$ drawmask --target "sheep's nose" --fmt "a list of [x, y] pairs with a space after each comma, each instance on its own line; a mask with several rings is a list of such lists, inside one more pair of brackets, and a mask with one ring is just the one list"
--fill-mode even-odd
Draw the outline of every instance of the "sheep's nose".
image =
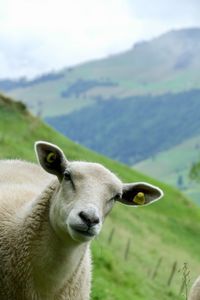
[[94, 226], [95, 225], [100, 223], [100, 219], [99, 218], [96, 214], [92, 214], [82, 211], [79, 214], [79, 216], [84, 223], [86, 224], [90, 227]]

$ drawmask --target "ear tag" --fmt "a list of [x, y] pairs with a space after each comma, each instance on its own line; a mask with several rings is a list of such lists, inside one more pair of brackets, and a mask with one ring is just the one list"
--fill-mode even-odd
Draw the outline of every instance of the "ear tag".
[[56, 159], [56, 153], [52, 152], [51, 152], [47, 155], [46, 160], [48, 163], [53, 163]]
[[139, 205], [143, 205], [145, 202], [145, 197], [143, 192], [141, 192], [137, 193], [137, 195], [133, 198], [133, 202]]

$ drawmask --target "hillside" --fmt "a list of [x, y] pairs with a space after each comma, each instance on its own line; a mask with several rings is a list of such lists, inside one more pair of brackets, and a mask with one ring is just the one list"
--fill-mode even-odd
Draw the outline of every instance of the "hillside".
[[190, 170], [193, 163], [199, 161], [200, 155], [200, 136], [199, 135], [185, 140], [181, 143], [174, 147], [173, 147], [166, 151], [160, 152], [148, 159], [141, 161], [133, 166], [136, 170], [143, 172], [150, 175], [153, 174], [153, 177], [181, 189], [183, 192], [199, 204], [200, 204], [199, 193], [200, 195], [200, 187], [199, 183], [190, 180], [189, 175]]
[[113, 99], [109, 101], [109, 105], [106, 101], [100, 100], [91, 106], [72, 113], [67, 115], [46, 118], [46, 121], [59, 131], [83, 145], [110, 157], [131, 165], [157, 154], [158, 152], [166, 150], [200, 133], [200, 90], [193, 90], [183, 93], [171, 94], [156, 96], [138, 96], [121, 99]]
[[[88, 150], [72, 142], [27, 112], [26, 108], [20, 103], [13, 102], [4, 96], [0, 96], [0, 158], [21, 158], [35, 161], [35, 156], [33, 150], [33, 144], [35, 140], [45, 140], [56, 143], [65, 150], [66, 156], [70, 159], [82, 159], [90, 161], [98, 161], [108, 167], [116, 173], [126, 182], [135, 181], [147, 181], [158, 185], [164, 190], [165, 196], [163, 200], [149, 207], [133, 209], [117, 204], [104, 226], [102, 234], [93, 244], [94, 264], [94, 274], [92, 300], [98, 300], [102, 299], [109, 300], [153, 300], [157, 299], [161, 300], [182, 300], [186, 297], [179, 294], [182, 283], [183, 270], [182, 272], [183, 263], [187, 262], [192, 282], [199, 272], [200, 264], [199, 248], [200, 238], [200, 210], [179, 192], [173, 188], [158, 182], [135, 171], [122, 164], [115, 162]], [[170, 286], [167, 283], [175, 260], [178, 264], [177, 270]], [[155, 268], [162, 257], [161, 268], [155, 277]], [[128, 241], [130, 241], [128, 257], [124, 258]], [[112, 229], [115, 229], [112, 241], [108, 241]]]
[[189, 28], [191, 29], [175, 30], [169, 32], [149, 41], [141, 42], [135, 45], [128, 51], [99, 60], [92, 61], [56, 72], [49, 73], [29, 81], [23, 78], [19, 80], [0, 80], [0, 90], [5, 91], [16, 98], [24, 101], [34, 113], [41, 113], [45, 116], [54, 116], [73, 111], [92, 104], [96, 98], [109, 99], [115, 97], [122, 98], [135, 95], [158, 94], [164, 94], [170, 92], [181, 92], [200, 88], [199, 78], [200, 74], [200, 28]]

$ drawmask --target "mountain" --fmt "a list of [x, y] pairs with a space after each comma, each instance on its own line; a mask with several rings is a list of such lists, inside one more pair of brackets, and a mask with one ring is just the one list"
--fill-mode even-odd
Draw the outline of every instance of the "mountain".
[[128, 51], [99, 60], [93, 61], [73, 67], [64, 69], [59, 72], [52, 72], [30, 80], [23, 78], [14, 81], [6, 80], [0, 81], [0, 89], [6, 90], [8, 94], [22, 100], [37, 115], [41, 116], [57, 129], [79, 143], [108, 156], [131, 165], [143, 160], [161, 151], [165, 151], [189, 138], [200, 133], [199, 119], [200, 61], [200, 29], [195, 28], [171, 31], [152, 40], [139, 43], [135, 45]]
[[55, 128], [72, 139], [96, 151], [115, 159], [131, 165], [157, 154], [158, 152], [166, 150], [200, 133], [200, 90], [191, 90], [191, 91], [173, 94], [168, 94], [157, 96], [138, 96], [121, 99], [113, 99], [108, 102], [101, 99], [91, 106], [83, 108], [68, 115], [59, 116], [46, 118], [47, 122]]
[[71, 112], [80, 108], [92, 105], [96, 99], [124, 98], [136, 95], [145, 95], [147, 94], [158, 95], [170, 92], [174, 93], [186, 91], [200, 88], [200, 28], [189, 28], [191, 29], [174, 30], [169, 32], [149, 41], [141, 42], [136, 44], [128, 51], [102, 59], [93, 61], [87, 63], [64, 69], [59, 72], [52, 72], [41, 76], [32, 80], [27, 80], [23, 78], [18, 81], [6, 80], [0, 80], [0, 90], [5, 91], [9, 94], [26, 103], [33, 112], [45, 116], [53, 116]]
[[[137, 181], [147, 181], [157, 185], [163, 189], [165, 193], [164, 199], [146, 208], [131, 209], [120, 204], [116, 204], [116, 206], [104, 225], [103, 231], [99, 238], [93, 242], [92, 248], [94, 259], [93, 266], [94, 272], [92, 296], [92, 300], [98, 300], [102, 299], [109, 300], [133, 300], [153, 300], [157, 299], [168, 300], [183, 300], [185, 296], [185, 289], [180, 295], [180, 290], [183, 282], [182, 278], [184, 274], [183, 264], [187, 262], [187, 272], [190, 271], [191, 282], [187, 281], [187, 289], [199, 273], [200, 263], [199, 251], [200, 235], [200, 209], [176, 189], [152, 179], [124, 165], [103, 157], [76, 144], [60, 134], [29, 113], [24, 105], [19, 102], [13, 102], [10, 98], [0, 95], [0, 158], [20, 158], [35, 161], [33, 145], [36, 140], [45, 140], [55, 143], [63, 149], [69, 159], [74, 159], [100, 162], [117, 174], [126, 182]], [[175, 261], [178, 265], [171, 284], [167, 284]], [[111, 242], [111, 231], [113, 235]], [[162, 264], [157, 268], [159, 262]]]

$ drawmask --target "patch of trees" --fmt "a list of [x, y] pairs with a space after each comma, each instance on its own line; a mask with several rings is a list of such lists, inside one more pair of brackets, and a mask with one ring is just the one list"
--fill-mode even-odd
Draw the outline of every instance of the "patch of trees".
[[65, 90], [64, 89], [61, 93], [61, 96], [65, 98], [72, 96], [79, 97], [81, 94], [86, 92], [90, 90], [91, 89], [98, 87], [108, 87], [115, 86], [118, 84], [108, 80], [104, 80], [100, 81], [96, 80], [87, 80], [79, 79], [76, 81]]
[[52, 81], [60, 79], [64, 77], [64, 74], [51, 72], [37, 77], [31, 80], [29, 80], [25, 77], [20, 78], [15, 80], [7, 79], [0, 80], [0, 90], [5, 91], [10, 91], [14, 89], [21, 88], [29, 87], [38, 84], [50, 81]]
[[166, 94], [158, 96], [153, 96], [149, 95], [120, 99], [114, 98], [108, 101], [97, 101], [92, 106], [81, 109], [70, 114], [51, 118], [47, 118], [47, 122], [58, 130], [72, 139], [94, 150], [130, 165], [154, 155], [159, 152], [166, 150], [182, 142], [186, 139], [196, 135], [200, 133], [200, 90], [190, 90], [192, 91], [175, 94]]

